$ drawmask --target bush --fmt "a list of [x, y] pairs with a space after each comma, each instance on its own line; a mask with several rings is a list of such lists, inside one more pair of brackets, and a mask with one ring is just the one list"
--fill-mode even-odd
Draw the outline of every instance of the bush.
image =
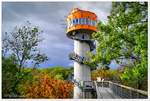
[[[20, 88], [24, 87], [23, 90], [24, 88], [24, 92], [21, 93], [25, 95], [25, 97], [30, 98], [72, 98], [73, 90], [73, 84], [67, 81], [62, 80], [58, 80], [53, 78], [46, 74], [40, 74], [36, 82], [35, 81], [33, 82], [29, 82], [31, 81], [26, 82], [18, 87]], [[20, 90], [22, 91], [22, 89]]]

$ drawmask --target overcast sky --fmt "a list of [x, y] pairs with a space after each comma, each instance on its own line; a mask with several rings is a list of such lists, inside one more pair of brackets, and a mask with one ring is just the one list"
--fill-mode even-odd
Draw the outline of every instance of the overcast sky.
[[[74, 8], [79, 8], [85, 10], [89, 10], [97, 14], [99, 20], [106, 23], [107, 21], [107, 17], [110, 13], [111, 7], [111, 2], [3, 2], [2, 5], [2, 32], [11, 32], [16, 25], [21, 25], [27, 21], [30, 21], [33, 25], [37, 25], [38, 26], [44, 31], [42, 37], [43, 35], [44, 40], [39, 46], [40, 50], [48, 56], [49, 59], [50, 60], [40, 65], [40, 67], [60, 66], [71, 66], [73, 65], [73, 61], [69, 60], [68, 55], [71, 52], [73, 52], [73, 40], [70, 39], [66, 37], [65, 28], [65, 21], [66, 17], [73, 7]], [[111, 67], [115, 66], [112, 63]]]

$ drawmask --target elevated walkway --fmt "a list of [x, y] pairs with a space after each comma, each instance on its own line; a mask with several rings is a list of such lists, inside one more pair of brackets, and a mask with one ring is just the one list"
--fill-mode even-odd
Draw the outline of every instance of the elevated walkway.
[[99, 99], [117, 99], [121, 98], [121, 97], [115, 94], [109, 87], [109, 82], [102, 82], [104, 81], [100, 82], [95, 82], [97, 81], [94, 82], [96, 87], [97, 97]]
[[91, 81], [84, 81], [83, 84], [81, 84], [79, 83], [81, 88], [82, 88], [83, 93], [82, 94], [82, 98], [86, 99], [90, 98], [91, 100], [91, 98], [96, 99], [147, 99], [148, 97], [148, 92], [137, 89], [136, 89], [126, 86], [116, 83], [114, 83], [110, 81], [93, 81], [95, 82]]
[[97, 98], [100, 99], [120, 99], [120, 97], [113, 93], [113, 92], [110, 88], [104, 87], [98, 87], [97, 90]]
[[95, 81], [94, 83], [96, 87], [97, 98], [100, 99], [147, 99], [148, 97], [148, 92], [136, 89], [130, 87], [115, 83], [108, 81], [103, 81], [99, 82]]

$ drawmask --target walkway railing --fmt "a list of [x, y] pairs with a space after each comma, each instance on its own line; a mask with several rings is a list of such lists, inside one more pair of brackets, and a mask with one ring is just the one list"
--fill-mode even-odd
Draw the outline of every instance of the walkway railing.
[[122, 98], [133, 99], [140, 98], [144, 99], [148, 98], [148, 92], [136, 89], [135, 89], [131, 87], [126, 86], [119, 84], [108, 81], [103, 81], [97, 82], [96, 80], [95, 84], [96, 82], [96, 86], [101, 87], [109, 87], [114, 93]]
[[90, 81], [84, 81], [82, 85], [83, 85], [82, 92], [83, 90], [82, 96], [83, 94], [83, 98], [89, 99], [93, 98], [97, 98], [96, 90], [94, 82]]

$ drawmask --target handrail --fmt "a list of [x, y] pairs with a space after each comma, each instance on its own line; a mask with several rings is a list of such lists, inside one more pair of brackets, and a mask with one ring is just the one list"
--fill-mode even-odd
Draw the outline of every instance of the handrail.
[[124, 88], [137, 92], [145, 95], [148, 96], [148, 92], [141, 90], [130, 87], [123, 85], [111, 82], [112, 81], [107, 81], [110, 83], [114, 84], [123, 88]]
[[69, 54], [69, 59], [74, 60], [82, 64], [83, 64], [83, 61], [88, 60], [84, 57], [82, 57], [77, 54], [73, 52]]
[[[99, 86], [105, 87], [109, 87], [113, 92], [123, 98], [147, 98], [148, 96], [148, 92], [141, 90], [130, 87], [116, 83], [109, 81], [98, 81], [100, 82], [95, 81], [96, 85], [97, 86], [99, 85], [96, 84], [100, 83], [102, 84]], [[110, 85], [106, 86], [106, 85], [105, 83], [108, 83]]]

